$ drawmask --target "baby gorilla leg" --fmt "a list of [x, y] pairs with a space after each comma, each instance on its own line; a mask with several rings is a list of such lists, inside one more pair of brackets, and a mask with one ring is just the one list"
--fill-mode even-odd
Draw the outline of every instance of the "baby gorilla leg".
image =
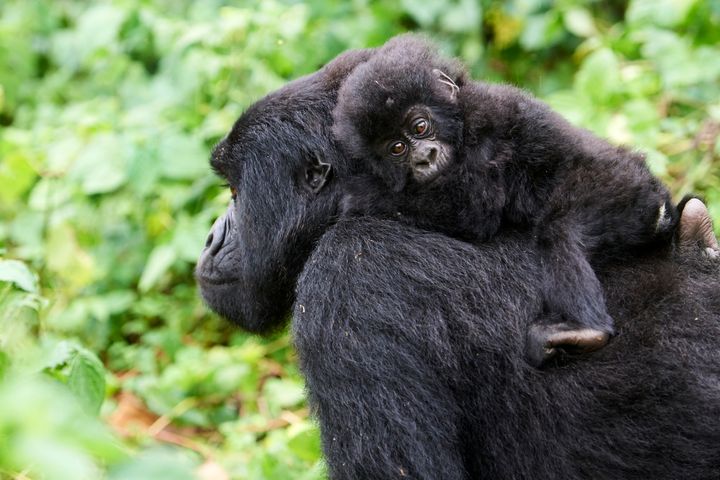
[[526, 341], [526, 358], [531, 365], [539, 367], [556, 356], [560, 352], [572, 355], [589, 353], [605, 346], [609, 339], [610, 334], [591, 328], [579, 328], [575, 325], [563, 322], [560, 315], [549, 314], [533, 324], [528, 329]]
[[559, 223], [543, 227], [542, 233], [538, 235], [544, 279], [543, 289], [545, 313], [529, 328], [527, 335], [526, 354], [530, 364], [540, 366], [561, 351], [570, 354], [587, 353], [603, 347], [614, 332], [612, 319], [607, 311], [602, 287], [587, 259], [579, 237], [564, 225]]

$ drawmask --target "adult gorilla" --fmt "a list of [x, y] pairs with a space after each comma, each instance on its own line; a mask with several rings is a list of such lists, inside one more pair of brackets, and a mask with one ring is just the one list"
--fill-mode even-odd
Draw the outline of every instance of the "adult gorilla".
[[[696, 246], [710, 246], [711, 238], [690, 231], [701, 223], [685, 215], [687, 253], [648, 251], [646, 256], [609, 264], [600, 274], [620, 335], [608, 346], [590, 358], [541, 371], [527, 365], [521, 354], [527, 325], [541, 309], [536, 253], [524, 238], [510, 234], [478, 248], [435, 234], [412, 229], [395, 222], [360, 218], [335, 221], [344, 176], [353, 173], [330, 139], [330, 114], [341, 78], [372, 51], [347, 53], [317, 73], [294, 82], [257, 103], [245, 113], [213, 153], [212, 167], [232, 184], [234, 201], [214, 226], [196, 270], [203, 297], [212, 308], [249, 331], [266, 332], [281, 326], [294, 300], [292, 330], [313, 408], [318, 417], [331, 478], [343, 479], [421, 478], [426, 479], [518, 478], [665, 479], [720, 478], [720, 267]], [[703, 212], [695, 201], [688, 209]]]

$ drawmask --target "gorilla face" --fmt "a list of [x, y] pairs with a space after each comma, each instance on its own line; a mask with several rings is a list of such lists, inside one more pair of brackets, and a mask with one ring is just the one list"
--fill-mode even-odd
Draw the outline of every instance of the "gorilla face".
[[392, 139], [383, 143], [377, 156], [386, 158], [387, 162], [399, 163], [417, 182], [424, 183], [437, 177], [453, 160], [453, 148], [448, 141], [442, 139], [458, 134], [454, 132], [447, 136], [438, 135], [438, 126], [435, 121], [437, 117], [434, 113], [432, 108], [422, 105], [410, 108], [404, 116], [404, 121], [393, 135]]
[[[323, 220], [332, 217], [333, 201], [322, 194], [323, 201], [315, 202], [329, 178], [329, 165], [320, 162], [306, 144], [283, 143], [281, 139], [289, 136], [306, 137], [300, 125], [279, 122], [280, 118], [264, 115], [264, 120], [277, 120], [261, 127], [248, 125], [255, 112], [272, 113], [276, 108], [269, 102], [249, 112], [238, 121], [229, 136], [218, 144], [211, 159], [212, 166], [231, 186], [233, 196], [226, 212], [213, 226], [197, 266], [196, 274], [204, 300], [219, 314], [249, 330], [260, 332], [270, 330], [281, 323], [292, 302], [293, 285], [309, 248], [308, 239], [315, 237], [322, 228]], [[321, 151], [332, 151], [329, 145]]]
[[331, 180], [330, 162], [335, 159], [338, 151], [330, 133], [331, 115], [339, 85], [352, 68], [370, 56], [370, 49], [345, 53], [316, 73], [293, 82], [255, 104], [242, 115], [226, 138], [217, 145], [212, 154], [211, 166], [231, 187], [232, 199], [227, 211], [213, 225], [196, 268], [196, 275], [202, 297], [214, 311], [249, 331], [263, 333], [271, 331], [283, 323], [293, 301], [295, 281], [314, 243], [335, 218], [338, 202], [338, 190]]

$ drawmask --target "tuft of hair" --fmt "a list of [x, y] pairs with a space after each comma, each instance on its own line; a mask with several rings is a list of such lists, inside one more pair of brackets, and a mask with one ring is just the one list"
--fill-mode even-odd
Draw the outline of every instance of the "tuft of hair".
[[333, 133], [353, 158], [367, 158], [372, 156], [372, 148], [378, 140], [385, 139], [395, 126], [402, 124], [405, 111], [414, 105], [424, 105], [438, 110], [457, 109], [454, 99], [457, 92], [468, 80], [467, 70], [459, 61], [443, 57], [426, 37], [415, 34], [406, 34], [393, 38], [377, 50], [370, 60], [356, 68], [343, 84], [338, 95], [338, 101], [333, 113]]

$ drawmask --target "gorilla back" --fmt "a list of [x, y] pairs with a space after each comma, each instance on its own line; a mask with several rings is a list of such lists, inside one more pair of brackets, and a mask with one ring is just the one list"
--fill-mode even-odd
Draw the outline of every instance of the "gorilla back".
[[318, 416], [332, 478], [353, 479], [381, 478], [464, 479], [474, 478], [707, 479], [720, 477], [720, 269], [712, 260], [651, 256], [601, 272], [611, 312], [618, 319], [619, 337], [591, 359], [540, 372], [527, 365], [520, 352], [526, 326], [541, 307], [537, 252], [520, 237], [506, 236], [476, 248], [440, 235], [413, 230], [394, 222], [363, 218], [342, 221], [324, 235], [300, 278], [293, 320], [293, 333], [312, 404]]

